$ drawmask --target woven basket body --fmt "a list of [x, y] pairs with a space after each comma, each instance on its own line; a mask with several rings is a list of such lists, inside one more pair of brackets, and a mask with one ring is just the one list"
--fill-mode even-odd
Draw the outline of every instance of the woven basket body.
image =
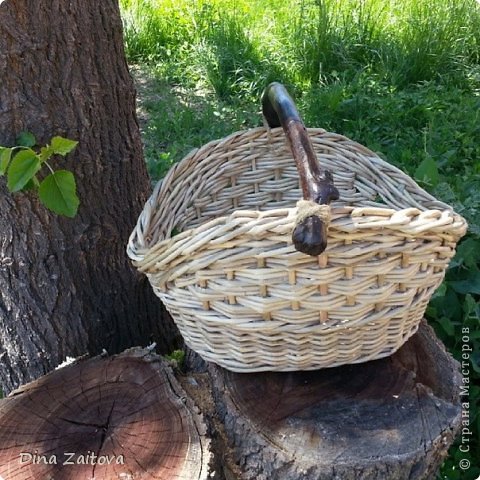
[[220, 141], [212, 142], [193, 152], [172, 168], [149, 199], [130, 238], [128, 253], [138, 269], [147, 275], [155, 291], [170, 312], [187, 344], [205, 359], [238, 372], [306, 370], [367, 361], [392, 354], [416, 331], [431, 295], [441, 282], [458, 240], [467, 231], [465, 220], [423, 190], [409, 177], [362, 146], [344, 137], [317, 129], [307, 130], [322, 168], [331, 170], [341, 198], [332, 204], [327, 250], [322, 255], [313, 257], [297, 252], [290, 241], [297, 211], [296, 203], [301, 197], [297, 171], [281, 128], [271, 129], [259, 128], [234, 134]]

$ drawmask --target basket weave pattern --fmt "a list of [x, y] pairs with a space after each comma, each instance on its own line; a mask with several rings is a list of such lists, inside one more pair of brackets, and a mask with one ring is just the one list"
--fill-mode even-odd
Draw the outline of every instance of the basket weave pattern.
[[146, 205], [130, 238], [128, 253], [138, 269], [147, 275], [155, 291], [170, 312], [187, 344], [205, 358], [233, 371], [248, 372], [267, 370], [305, 370], [367, 361], [392, 354], [416, 331], [431, 295], [441, 282], [456, 244], [467, 229], [465, 220], [419, 187], [412, 179], [364, 147], [342, 136], [319, 129], [307, 129], [321, 167], [332, 172], [341, 198], [332, 205], [327, 249], [321, 256], [313, 257], [297, 252], [290, 241], [297, 211], [296, 203], [302, 196], [297, 172], [282, 129], [258, 128], [233, 134], [194, 151], [173, 167], [156, 188]]

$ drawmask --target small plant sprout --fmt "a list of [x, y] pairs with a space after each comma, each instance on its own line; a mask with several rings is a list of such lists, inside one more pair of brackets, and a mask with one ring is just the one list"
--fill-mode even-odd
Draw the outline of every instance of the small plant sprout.
[[[22, 191], [33, 190], [38, 190], [39, 198], [43, 205], [56, 214], [72, 217], [76, 215], [80, 203], [76, 191], [76, 185], [73, 173], [66, 170], [59, 170], [55, 171], [49, 163], [50, 158], [55, 155], [67, 156], [77, 146], [79, 142], [58, 136], [52, 137], [50, 144], [38, 148], [35, 136], [29, 132], [23, 132], [16, 138], [16, 147], [6, 147], [0, 146], [0, 176], [6, 175], [8, 188], [11, 193]], [[42, 173], [42, 170], [51, 172], [40, 180], [37, 175]]]

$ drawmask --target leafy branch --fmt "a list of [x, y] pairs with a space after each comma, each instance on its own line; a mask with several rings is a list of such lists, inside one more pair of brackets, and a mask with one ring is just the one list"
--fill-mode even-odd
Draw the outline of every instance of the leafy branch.
[[[78, 142], [58, 136], [53, 137], [50, 143], [38, 149], [34, 149], [37, 143], [34, 135], [29, 132], [22, 132], [17, 138], [15, 147], [6, 147], [0, 146], [0, 176], [7, 175], [7, 186], [10, 192], [15, 192], [31, 190], [37, 190], [39, 198], [43, 205], [55, 213], [69, 217], [75, 217], [80, 202], [76, 193], [76, 185], [73, 173], [66, 170], [54, 170], [48, 162], [55, 155], [65, 156], [76, 148]], [[45, 167], [51, 172], [40, 181], [37, 175]]]

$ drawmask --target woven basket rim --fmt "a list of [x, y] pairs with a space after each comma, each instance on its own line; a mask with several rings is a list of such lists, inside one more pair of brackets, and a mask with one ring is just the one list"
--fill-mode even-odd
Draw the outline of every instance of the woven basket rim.
[[[172, 231], [149, 236], [148, 227], [159, 197], [167, 190], [171, 179], [183, 175], [183, 170], [192, 163], [197, 163], [202, 161], [206, 152], [211, 153], [221, 149], [233, 139], [237, 139], [259, 133], [274, 137], [283, 135], [282, 128], [257, 127], [252, 129], [236, 131], [225, 137], [211, 141], [198, 148], [193, 149], [169, 170], [166, 176], [158, 181], [150, 197], [147, 201], [130, 236], [127, 249], [128, 256], [138, 265], [153, 251], [158, 253], [163, 248], [167, 249], [189, 237], [194, 237], [208, 229], [234, 221], [238, 222], [243, 215], [251, 219], [253, 228], [255, 221], [250, 218], [257, 216], [257, 222], [264, 222], [268, 216], [276, 218], [281, 215], [289, 219], [292, 227], [297, 209], [295, 205], [289, 207], [261, 209], [256, 211], [240, 208], [232, 213], [207, 220], [199, 226], [187, 229], [172, 237]], [[440, 232], [454, 231], [459, 238], [463, 235], [467, 226], [465, 219], [454, 211], [452, 207], [437, 199], [418, 185], [413, 179], [400, 169], [384, 160], [377, 154], [361, 144], [342, 135], [319, 128], [307, 128], [308, 135], [328, 135], [344, 141], [370, 158], [374, 159], [376, 164], [402, 177], [406, 183], [411, 184], [429, 200], [444, 208], [442, 209], [421, 209], [414, 207], [396, 209], [380, 203], [375, 206], [364, 207], [332, 206], [333, 222], [330, 227], [333, 231], [339, 227], [334, 219], [340, 215], [358, 219], [352, 222], [356, 228], [368, 228], [376, 227], [388, 230], [402, 231], [408, 236], [430, 229]], [[414, 222], [420, 215], [424, 221], [427, 217], [431, 224], [416, 228]], [[399, 220], [395, 223], [382, 221], [382, 217], [387, 218], [395, 214]], [[377, 220], [357, 221], [373, 213]], [[406, 217], [411, 218], [410, 222], [405, 222]], [[147, 231], [147, 235], [139, 232]]]
[[[416, 208], [408, 208], [396, 210], [379, 205], [378, 207], [332, 207], [332, 214], [333, 220], [329, 227], [329, 231], [336, 232], [349, 231], [353, 229], [380, 228], [386, 233], [391, 231], [402, 232], [407, 237], [430, 230], [439, 233], [453, 232], [455, 236], [461, 237], [466, 227], [466, 220], [451, 209], [443, 210], [433, 209], [421, 211]], [[244, 210], [240, 209], [231, 214], [218, 217], [207, 221], [199, 226], [187, 229], [173, 236], [168, 236], [151, 244], [147, 241], [144, 245], [137, 241], [135, 232], [132, 232], [129, 243], [129, 256], [136, 262], [141, 262], [152, 253], [157, 254], [162, 248], [166, 250], [188, 238], [196, 237], [207, 230], [234, 222], [239, 226], [244, 225], [248, 222], [252, 230], [259, 224], [269, 217], [276, 218], [283, 216], [288, 223], [287, 229], [292, 229], [295, 222], [297, 207], [284, 208], [263, 210]], [[351, 224], [336, 224], [336, 218], [351, 219]], [[397, 215], [397, 224], [381, 219], [391, 217]], [[255, 234], [247, 231], [243, 233], [246, 238], [255, 239]], [[426, 224], [417, 219], [429, 219], [430, 223]], [[375, 219], [371, 220], [369, 213], [375, 213]], [[405, 218], [410, 218], [411, 222], [405, 224]], [[413, 218], [417, 220], [417, 225], [413, 224]]]

